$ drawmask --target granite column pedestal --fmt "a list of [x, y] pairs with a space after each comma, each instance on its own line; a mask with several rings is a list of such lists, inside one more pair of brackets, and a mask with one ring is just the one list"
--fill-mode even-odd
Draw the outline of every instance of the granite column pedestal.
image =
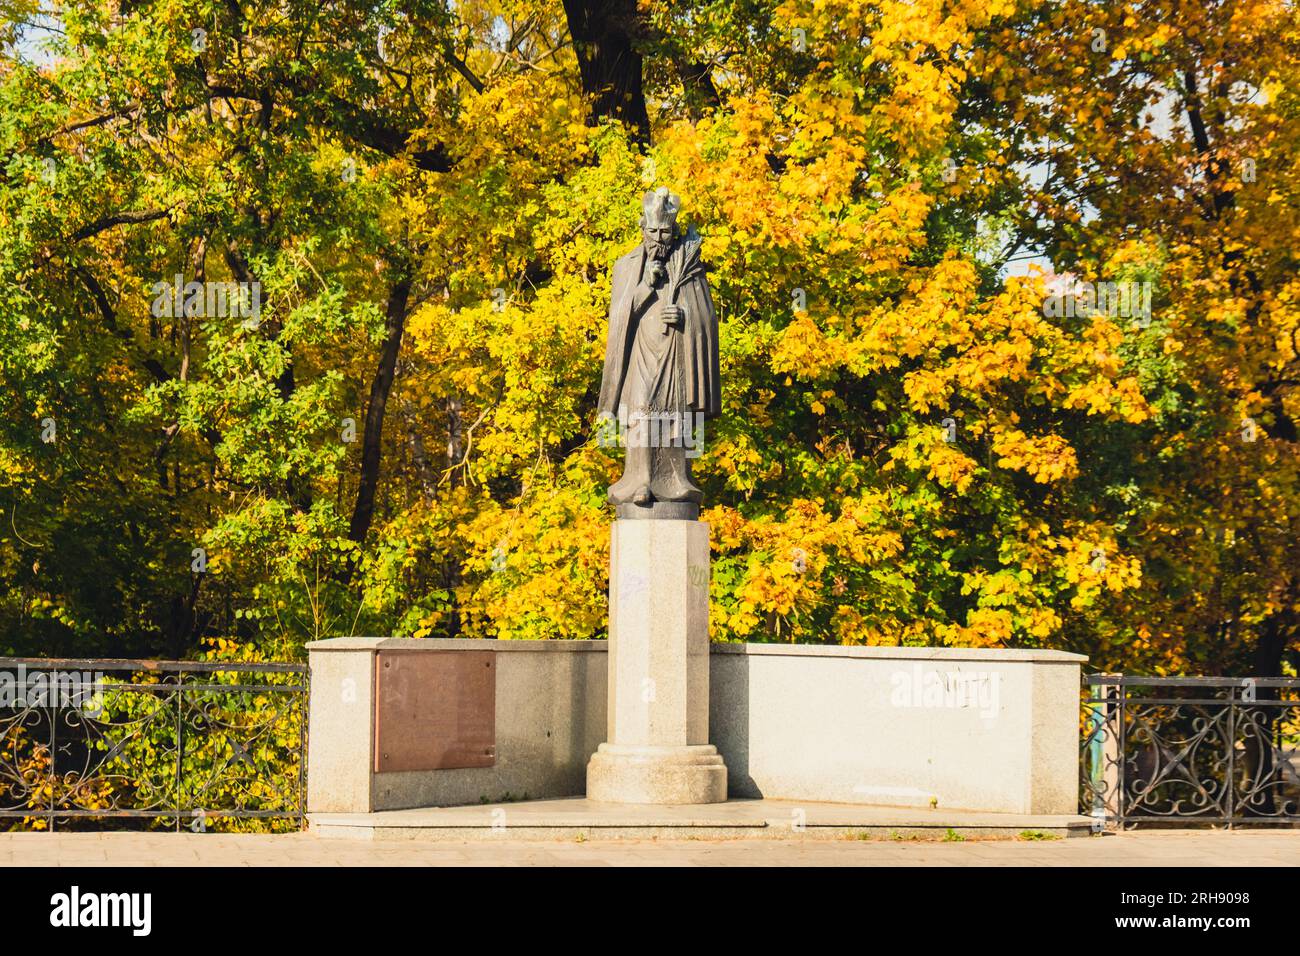
[[592, 757], [587, 767], [587, 798], [601, 802], [672, 805], [726, 802], [728, 770], [709, 738], [709, 526], [697, 520], [643, 518], [614, 521], [611, 534], [610, 613], [607, 740]]

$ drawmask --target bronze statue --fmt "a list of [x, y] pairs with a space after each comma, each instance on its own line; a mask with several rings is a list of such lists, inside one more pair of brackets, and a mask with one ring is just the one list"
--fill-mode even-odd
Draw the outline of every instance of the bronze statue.
[[641, 223], [643, 242], [613, 266], [608, 340], [598, 412], [607, 426], [616, 424], [627, 450], [623, 477], [607, 490], [619, 518], [697, 518], [702, 494], [691, 478], [690, 459], [699, 455], [705, 421], [720, 413], [720, 394], [717, 319], [700, 256], [700, 240], [693, 230], [682, 236], [676, 224], [681, 199], [662, 187], [643, 196]]

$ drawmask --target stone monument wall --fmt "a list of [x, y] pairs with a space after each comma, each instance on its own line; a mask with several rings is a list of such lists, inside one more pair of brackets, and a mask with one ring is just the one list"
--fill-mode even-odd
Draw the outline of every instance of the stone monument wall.
[[[710, 655], [709, 738], [727, 762], [730, 796], [849, 803], [925, 806], [1024, 813], [1076, 813], [1081, 656], [1061, 652], [750, 644], [712, 646]], [[583, 795], [587, 762], [607, 734], [607, 655], [604, 641], [534, 642], [344, 638], [309, 644], [312, 673], [309, 736], [308, 800], [310, 812], [358, 812]], [[480, 675], [470, 689], [445, 660], [478, 654], [493, 662], [490, 701]], [[422, 663], [438, 665], [409, 689], [386, 675]], [[418, 745], [409, 753], [387, 753], [407, 769], [385, 769], [384, 734], [393, 742]]]

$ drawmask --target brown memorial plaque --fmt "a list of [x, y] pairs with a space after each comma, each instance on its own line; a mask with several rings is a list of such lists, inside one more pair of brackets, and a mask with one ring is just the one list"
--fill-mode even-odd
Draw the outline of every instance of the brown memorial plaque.
[[377, 651], [375, 678], [375, 772], [493, 767], [495, 762], [495, 651], [385, 651]]

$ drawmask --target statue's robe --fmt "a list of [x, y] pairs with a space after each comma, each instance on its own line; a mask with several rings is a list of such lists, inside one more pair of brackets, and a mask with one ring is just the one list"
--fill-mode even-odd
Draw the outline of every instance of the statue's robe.
[[[717, 319], [700, 258], [700, 239], [689, 235], [676, 240], [665, 263], [668, 279], [647, 297], [641, 279], [647, 272], [648, 253], [643, 243], [619, 259], [613, 267], [609, 327], [603, 377], [597, 412], [618, 419], [639, 408], [701, 414], [708, 420], [720, 412]], [[680, 327], [670, 328], [666, 337], [658, 314], [668, 297], [685, 312]], [[648, 326], [639, 334], [663, 338], [662, 346], [652, 341], [653, 352], [637, 348], [638, 329], [644, 324]], [[644, 372], [646, 361], [660, 364], [648, 377], [636, 375], [639, 358]]]

